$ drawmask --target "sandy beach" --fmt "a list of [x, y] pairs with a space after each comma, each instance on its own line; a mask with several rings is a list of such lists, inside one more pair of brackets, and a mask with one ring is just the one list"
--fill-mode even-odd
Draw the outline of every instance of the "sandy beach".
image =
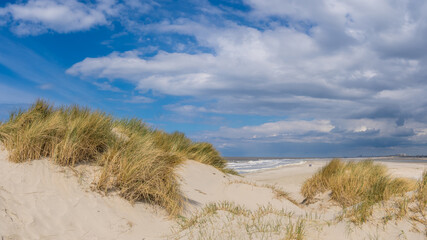
[[[243, 174], [244, 177], [261, 183], [270, 184], [275, 184], [284, 188], [296, 199], [302, 201], [303, 197], [300, 193], [300, 189], [304, 181], [313, 175], [317, 171], [327, 163], [327, 161], [308, 161], [303, 164], [287, 166], [266, 170]], [[397, 177], [402, 177], [415, 179], [419, 179], [422, 175], [423, 171], [427, 170], [427, 160], [425, 163], [403, 162], [395, 162], [375, 160], [376, 163], [384, 164], [388, 168], [391, 175]]]
[[427, 0], [388, 1], [294, 0], [183, 0], [0, 0], [0, 240], [385, 240], [427, 240], [427, 34]]
[[[196, 224], [186, 227], [179, 220], [172, 218], [161, 208], [141, 202], [132, 204], [113, 193], [106, 196], [92, 189], [92, 182], [97, 173], [97, 167], [82, 165], [73, 168], [54, 165], [46, 159], [32, 161], [20, 164], [12, 163], [7, 160], [7, 151], [1, 149], [0, 156], [0, 236], [4, 239], [207, 239], [211, 237], [218, 239], [250, 239], [287, 239], [285, 235], [265, 231], [248, 233], [243, 226], [253, 226], [250, 217], [260, 213], [260, 207], [264, 207], [264, 213], [268, 208], [269, 213], [261, 216], [266, 227], [273, 222], [282, 222], [278, 226], [285, 227], [290, 224], [296, 224], [299, 219], [305, 219], [304, 239], [425, 239], [425, 226], [414, 224], [406, 219], [396, 220], [382, 225], [378, 219], [358, 227], [345, 221], [334, 220], [342, 209], [330, 201], [327, 197], [317, 204], [307, 205], [298, 204], [303, 200], [299, 190], [303, 183], [327, 162], [309, 162], [296, 166], [288, 166], [247, 174], [241, 177], [225, 174], [210, 166], [188, 160], [177, 169], [182, 194], [186, 197], [186, 206], [181, 218], [191, 219], [197, 216]], [[417, 179], [427, 168], [427, 163], [394, 163], [385, 163], [392, 175]], [[288, 192], [297, 204], [292, 202], [285, 197], [278, 197], [272, 184]], [[218, 211], [216, 215], [202, 214], [205, 207], [211, 203], [217, 203]], [[231, 213], [230, 206], [241, 206], [253, 215]], [[198, 221], [204, 218], [210, 221]]]

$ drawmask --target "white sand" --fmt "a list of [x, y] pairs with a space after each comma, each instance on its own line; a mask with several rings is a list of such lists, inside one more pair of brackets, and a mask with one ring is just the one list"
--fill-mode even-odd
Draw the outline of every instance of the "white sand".
[[[243, 174], [247, 178], [259, 182], [269, 184], [275, 184], [284, 188], [297, 200], [302, 201], [303, 199], [299, 191], [304, 181], [312, 176], [317, 171], [327, 163], [326, 161], [310, 161], [303, 164], [287, 166], [251, 173]], [[413, 163], [391, 162], [382, 162], [380, 161], [376, 163], [380, 163], [386, 165], [391, 175], [397, 177], [403, 177], [416, 179], [418, 180], [422, 175], [423, 171], [427, 171], [427, 163]]]
[[[7, 151], [0, 150], [0, 239], [43, 239], [158, 239], [173, 238], [172, 228], [176, 229], [177, 225], [162, 209], [141, 203], [132, 205], [118, 196], [105, 196], [90, 189], [97, 167], [83, 166], [77, 167], [77, 173], [70, 168], [53, 165], [46, 159], [17, 164], [7, 161]], [[233, 182], [241, 177], [227, 176], [213, 167], [188, 160], [178, 170], [183, 193], [188, 199], [188, 203], [183, 214], [189, 216], [209, 203], [223, 201], [230, 201], [254, 209], [261, 205], [271, 204], [278, 207], [288, 203], [290, 209], [299, 209], [285, 199], [281, 200], [276, 199], [271, 189]]]
[[[6, 150], [0, 150], [0, 239], [173, 239], [179, 235], [172, 231], [178, 228], [176, 221], [168, 217], [167, 213], [160, 208], [141, 203], [132, 205], [118, 196], [105, 196], [91, 190], [91, 185], [97, 170], [95, 166], [78, 166], [76, 171], [69, 168], [53, 165], [46, 159], [17, 164], [8, 162]], [[177, 169], [183, 195], [189, 198], [183, 215], [189, 217], [209, 203], [225, 201], [233, 202], [252, 210], [269, 205], [275, 208], [293, 212], [295, 217], [317, 214], [313, 207], [298, 206], [283, 198], [277, 199], [271, 188], [261, 187], [263, 183], [276, 184], [281, 186], [298, 200], [302, 200], [298, 189], [305, 180], [325, 163], [314, 162], [311, 168], [308, 164], [280, 168], [256, 173], [247, 174], [245, 178], [226, 175], [212, 167], [193, 161], [187, 161]], [[347, 223], [343, 222], [329, 226], [326, 221], [337, 213], [337, 209], [332, 207], [327, 211], [318, 211], [320, 218], [306, 226], [306, 239], [369, 239], [369, 236], [379, 236], [379, 239], [395, 239], [404, 236], [408, 239], [425, 239], [423, 233], [412, 232], [410, 223], [401, 221], [382, 227], [368, 225], [361, 228], [349, 228]], [[419, 177], [426, 168], [426, 164], [387, 163], [395, 176]], [[243, 181], [255, 182], [253, 184], [241, 183]], [[219, 235], [217, 239], [224, 238]]]
[[297, 206], [285, 199], [277, 199], [272, 189], [259, 186], [255, 186], [251, 184], [243, 183], [239, 183], [246, 180], [241, 177], [229, 175], [227, 175], [210, 166], [194, 161], [189, 160], [178, 169], [178, 173], [181, 177], [181, 185], [182, 192], [188, 199], [187, 212], [193, 212], [199, 208], [209, 203], [225, 201], [233, 202], [243, 206], [251, 210], [255, 210], [260, 206], [271, 205], [277, 208], [285, 208], [291, 211], [302, 213], [301, 209]]
[[20, 164], [11, 163], [6, 160], [6, 151], [0, 151], [0, 236], [11, 239], [141, 239], [141, 235], [147, 239], [164, 239], [161, 235], [169, 233], [172, 222], [168, 220], [165, 213], [160, 209], [156, 215], [152, 207], [141, 204], [132, 205], [118, 196], [105, 197], [90, 190], [90, 180], [79, 177], [68, 168], [56, 166], [45, 160], [37, 160]]
[[[360, 227], [343, 222], [336, 224], [329, 225], [325, 222], [332, 219], [342, 210], [329, 200], [326, 195], [324, 200], [315, 204], [304, 207], [307, 212], [314, 212], [321, 215], [318, 227], [313, 226], [306, 236], [307, 239], [338, 239], [417, 239], [427, 239], [427, 227], [420, 224], [415, 225], [421, 232], [415, 232], [413, 224], [406, 219], [398, 221], [392, 221], [386, 225], [380, 224], [384, 213], [383, 209], [378, 209], [379, 214], [373, 216], [373, 221]], [[286, 166], [268, 170], [245, 174], [246, 178], [260, 183], [275, 184], [282, 187], [290, 193], [290, 195], [299, 201], [303, 200], [300, 190], [304, 181], [309, 178], [322, 167], [328, 163], [325, 161], [311, 161], [301, 165], [295, 166]], [[427, 163], [380, 162], [377, 162], [387, 166], [391, 175], [395, 177], [402, 177], [411, 178], [417, 180], [421, 178], [424, 171], [427, 171]]]

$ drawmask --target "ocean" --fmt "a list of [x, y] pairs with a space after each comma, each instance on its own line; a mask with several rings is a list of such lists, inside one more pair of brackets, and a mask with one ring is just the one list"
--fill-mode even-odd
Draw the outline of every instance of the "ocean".
[[253, 172], [268, 169], [276, 168], [287, 165], [300, 165], [306, 163], [307, 161], [320, 160], [319, 158], [279, 158], [268, 158], [246, 157], [238, 157], [234, 158], [230, 157], [231, 158], [226, 158], [228, 162], [227, 164], [228, 168], [235, 170], [241, 174]]
[[[249, 173], [258, 171], [263, 170], [276, 168], [284, 166], [298, 165], [302, 165], [308, 161], [328, 161], [333, 158], [283, 158], [261, 157], [227, 157], [225, 158], [228, 162], [227, 167], [232, 169], [236, 171], [240, 174]], [[346, 158], [339, 158], [345, 161], [358, 161], [362, 160], [369, 159], [376, 161], [397, 162], [408, 162], [423, 163], [427, 163], [427, 158], [407, 157], [388, 156], [386, 157], [368, 157]]]

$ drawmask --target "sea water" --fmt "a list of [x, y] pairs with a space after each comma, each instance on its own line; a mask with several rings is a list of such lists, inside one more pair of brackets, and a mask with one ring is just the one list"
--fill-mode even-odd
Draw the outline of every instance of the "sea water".
[[300, 159], [278, 158], [240, 158], [236, 159], [230, 158], [226, 160], [228, 160], [227, 166], [241, 174], [246, 173], [275, 168], [292, 165], [301, 165], [305, 163], [309, 159]]
[[[228, 161], [227, 166], [241, 174], [254, 172], [269, 169], [277, 168], [285, 166], [297, 165], [301, 165], [309, 161], [329, 161], [333, 158], [267, 158], [245, 157], [230, 157], [225, 159]], [[402, 162], [423, 163], [427, 163], [427, 158], [389, 156], [385, 157], [366, 157], [344, 158], [340, 158], [341, 160], [346, 161], [360, 161], [368, 159], [375, 161], [390, 162]]]

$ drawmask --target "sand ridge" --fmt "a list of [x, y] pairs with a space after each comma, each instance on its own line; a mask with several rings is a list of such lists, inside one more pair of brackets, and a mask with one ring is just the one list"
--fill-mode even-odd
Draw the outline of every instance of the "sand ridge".
[[[255, 215], [240, 216], [222, 211], [212, 218], [206, 219], [213, 224], [194, 226], [193, 236], [188, 229], [180, 231], [180, 225], [163, 210], [157, 207], [143, 203], [131, 204], [115, 194], [106, 195], [92, 190], [91, 185], [99, 169], [93, 166], [80, 165], [73, 169], [52, 164], [48, 159], [36, 160], [18, 164], [7, 161], [7, 151], [0, 149], [0, 236], [6, 239], [199, 239], [198, 231], [205, 226], [212, 229], [203, 229], [214, 236], [221, 238], [224, 231], [233, 231], [233, 239], [248, 239], [246, 232], [249, 225], [244, 228]], [[272, 189], [262, 184], [274, 184], [281, 187], [298, 201], [302, 200], [299, 189], [304, 180], [325, 164], [325, 162], [312, 162], [297, 166], [285, 167], [248, 174], [243, 177], [227, 175], [212, 167], [195, 161], [187, 160], [177, 169], [181, 192], [186, 198], [186, 205], [181, 217], [188, 219], [203, 210], [206, 205], [212, 203], [229, 203], [254, 212], [261, 207], [267, 206], [290, 216], [274, 219], [282, 222], [282, 227], [291, 222], [295, 224], [300, 217], [305, 219], [305, 239], [425, 239], [425, 234], [415, 231], [408, 220], [392, 221], [387, 225], [367, 224], [357, 228], [343, 221], [335, 223], [334, 219], [341, 209], [333, 205], [326, 194], [323, 200], [316, 205], [307, 206], [293, 203], [285, 198], [278, 198]], [[385, 163], [390, 169], [390, 173], [396, 176], [404, 176], [418, 178], [427, 167], [425, 163]], [[266, 221], [277, 216], [273, 214], [266, 214]], [[267, 239], [279, 239], [283, 238], [273, 234]], [[252, 234], [253, 239], [266, 235]]]
[[[173, 230], [178, 228], [176, 222], [168, 216], [166, 212], [158, 207], [143, 203], [132, 204], [118, 196], [113, 194], [106, 196], [98, 192], [93, 192], [91, 186], [97, 170], [95, 166], [78, 166], [74, 169], [53, 165], [48, 159], [36, 160], [18, 164], [7, 161], [7, 151], [1, 149], [0, 154], [0, 236], [12, 239], [139, 239], [161, 239], [174, 238]], [[287, 206], [292, 210], [300, 209], [285, 199], [278, 200], [271, 189], [247, 184], [234, 182], [242, 177], [227, 175], [210, 166], [194, 161], [188, 160], [177, 169], [183, 194], [187, 199], [186, 209], [183, 214], [189, 217], [209, 203], [228, 201], [254, 209], [262, 205], [271, 204], [277, 207]]]
[[141, 239], [141, 235], [148, 239], [164, 239], [163, 235], [169, 234], [172, 221], [168, 219], [164, 211], [142, 203], [132, 205], [127, 201], [117, 196], [104, 196], [89, 189], [90, 182], [81, 182], [72, 170], [51, 164], [47, 159], [41, 160], [36, 160], [20, 164], [12, 163], [6, 160], [7, 151], [0, 151], [0, 235], [5, 238], [16, 239]]

